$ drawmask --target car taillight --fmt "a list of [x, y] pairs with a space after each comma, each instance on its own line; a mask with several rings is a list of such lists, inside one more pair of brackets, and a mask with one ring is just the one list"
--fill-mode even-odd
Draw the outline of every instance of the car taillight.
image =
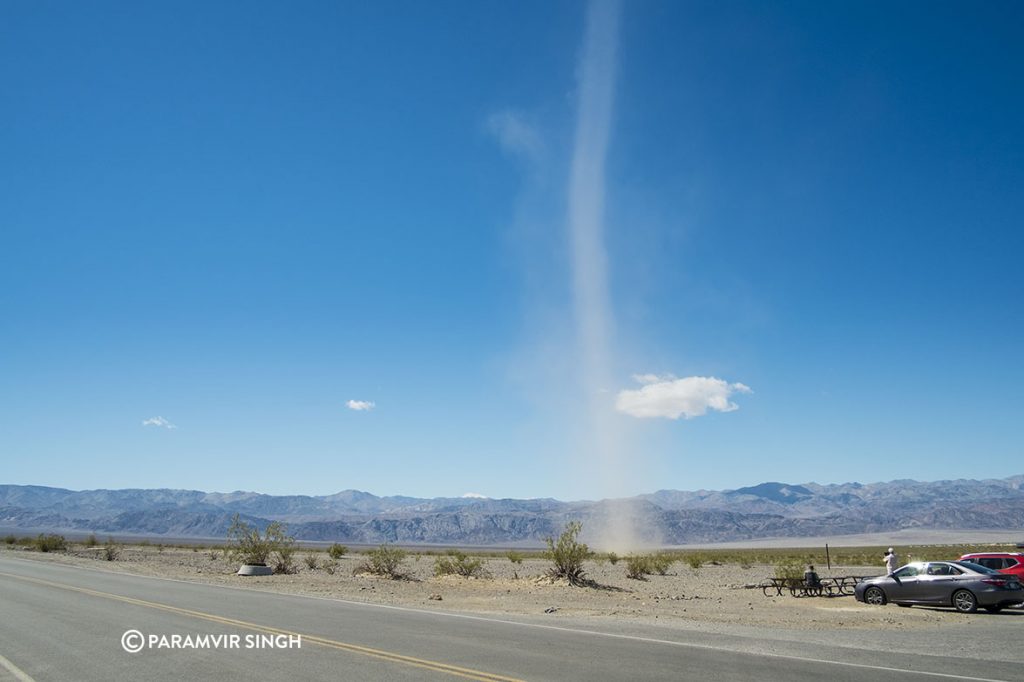
[[981, 580], [982, 582], [1000, 587], [1005, 587], [1007, 580], [1006, 578], [986, 578]]

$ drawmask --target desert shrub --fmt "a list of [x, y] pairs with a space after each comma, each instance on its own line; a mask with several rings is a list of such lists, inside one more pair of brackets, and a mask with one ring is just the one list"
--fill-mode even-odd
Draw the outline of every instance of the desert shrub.
[[294, 560], [294, 550], [290, 548], [286, 548], [276, 552], [272, 561], [272, 569], [275, 574], [293, 574], [299, 572]]
[[315, 570], [319, 568], [319, 561], [317, 555], [314, 553], [310, 553], [305, 556], [304, 560], [307, 567], [311, 570]]
[[578, 536], [582, 528], [582, 524], [576, 520], [568, 523], [557, 541], [550, 537], [546, 539], [548, 550], [544, 552], [544, 557], [552, 562], [553, 566], [546, 571], [550, 578], [565, 578], [573, 585], [586, 585], [587, 581], [584, 568], [584, 561], [592, 555], [587, 544], [578, 541]]
[[645, 580], [644, 576], [651, 573], [650, 556], [646, 555], [630, 555], [626, 557], [626, 574], [627, 578], [639, 580]]
[[331, 559], [338, 560], [348, 552], [348, 548], [345, 546], [337, 543], [333, 543], [328, 550], [328, 554]]
[[367, 557], [353, 572], [354, 574], [365, 573], [396, 579], [400, 579], [406, 577], [401, 567], [408, 554], [405, 550], [385, 544], [367, 553]]
[[10, 545], [14, 545], [18, 539], [13, 534], [9, 534], [4, 537], [5, 544]]
[[293, 561], [294, 555], [294, 538], [286, 534], [286, 527], [278, 521], [270, 523], [261, 535], [258, 528], [245, 522], [236, 513], [228, 530], [228, 540], [231, 544], [228, 550], [233, 558], [246, 564], [265, 565], [272, 556], [274, 557], [274, 570], [278, 573], [293, 573], [295, 569]]
[[266, 535], [260, 533], [259, 529], [241, 520], [237, 513], [233, 518], [228, 531], [228, 541], [233, 544], [229, 549], [232, 558], [242, 561], [244, 564], [265, 565], [274, 549], [270, 534], [271, 528], [268, 526]]
[[688, 564], [690, 568], [694, 570], [698, 570], [703, 564], [703, 557], [699, 554], [694, 553], [688, 555], [686, 559]]
[[[652, 572], [662, 576], [666, 575], [669, 569], [675, 561], [675, 558], [669, 554], [657, 553], [650, 556], [650, 567]], [[700, 560], [697, 556], [697, 566], [694, 567], [693, 561], [694, 561], [692, 554], [689, 560], [691, 567], [696, 568], [700, 566]]]
[[112, 538], [108, 537], [107, 542], [104, 544], [102, 557], [107, 561], [114, 561], [118, 559], [120, 555], [120, 546], [114, 542]]
[[518, 569], [522, 564], [524, 557], [523, 553], [513, 550], [509, 550], [506, 554], [506, 556], [513, 565], [513, 579], [518, 579]]
[[286, 536], [286, 540], [279, 541], [277, 546], [273, 555], [273, 569], [276, 574], [292, 574], [297, 572], [297, 567], [294, 560], [295, 549], [293, 539]]
[[619, 557], [616, 552], [610, 552], [606, 555], [608, 560], [611, 565], [617, 565], [618, 561], [619, 561]]
[[450, 575], [457, 575], [465, 577], [483, 577], [485, 573], [483, 566], [484, 561], [480, 558], [471, 557], [465, 553], [457, 550], [449, 550], [446, 555], [435, 558], [434, 572], [435, 576]]
[[782, 579], [802, 579], [804, 572], [804, 563], [799, 558], [786, 558], [779, 562], [775, 566], [775, 577]]
[[673, 555], [661, 553], [631, 555], [626, 557], [626, 577], [643, 580], [645, 575], [666, 575], [669, 569], [677, 559]]
[[330, 575], [334, 575], [338, 565], [337, 560], [332, 559], [323, 563], [322, 567], [325, 572]]
[[84, 546], [88, 548], [92, 548], [97, 546], [99, 544], [96, 536], [93, 532], [84, 540]]
[[67, 551], [67, 542], [63, 535], [49, 534], [50, 535], [39, 534], [34, 542], [35, 547], [39, 552]]
[[745, 570], [749, 570], [752, 568], [752, 564], [750, 560], [746, 558], [740, 559], [740, 567]]

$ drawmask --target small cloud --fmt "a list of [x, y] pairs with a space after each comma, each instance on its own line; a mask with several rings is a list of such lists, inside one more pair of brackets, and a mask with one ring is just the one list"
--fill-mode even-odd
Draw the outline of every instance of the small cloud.
[[462, 498], [477, 499], [490, 499], [486, 496], [478, 493], [474, 493], [470, 492], [471, 493], [466, 493], [461, 496]]
[[160, 415], [155, 417], [143, 420], [142, 425], [145, 426], [150, 426], [163, 427], [167, 429], [174, 429], [178, 428], [176, 425], [171, 423]]
[[371, 401], [351, 400], [346, 401], [346, 407], [355, 411], [369, 411], [375, 408], [375, 403]]
[[538, 161], [543, 154], [543, 143], [541, 137], [534, 127], [527, 123], [521, 115], [515, 112], [507, 110], [495, 113], [488, 117], [486, 124], [487, 128], [497, 139], [503, 150], [514, 156], [519, 156], [534, 162]]
[[616, 410], [638, 418], [651, 418], [662, 417], [674, 420], [681, 418], [688, 419], [704, 415], [709, 411], [730, 412], [739, 409], [738, 405], [728, 399], [733, 395], [753, 393], [749, 387], [741, 383], [730, 383], [714, 377], [689, 377], [678, 379], [671, 375], [659, 376], [651, 374], [643, 374], [632, 377], [643, 386], [638, 390], [620, 390], [616, 400]]

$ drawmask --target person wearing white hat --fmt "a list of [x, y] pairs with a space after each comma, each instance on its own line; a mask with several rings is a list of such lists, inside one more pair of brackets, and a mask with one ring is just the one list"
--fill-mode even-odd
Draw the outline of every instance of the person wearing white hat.
[[894, 550], [894, 548], [890, 547], [884, 557], [887, 572], [891, 574], [899, 567], [898, 558]]

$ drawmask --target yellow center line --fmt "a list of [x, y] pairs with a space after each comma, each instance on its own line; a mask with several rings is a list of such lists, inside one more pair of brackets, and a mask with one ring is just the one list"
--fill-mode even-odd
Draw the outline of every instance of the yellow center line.
[[88, 595], [166, 611], [195, 618], [255, 631], [267, 634], [298, 636], [305, 640], [328, 648], [332, 648], [465, 678], [490, 682], [523, 682], [518, 679], [396, 653], [283, 629], [220, 616], [208, 613], [65, 584], [32, 577], [0, 572], [0, 576]]

